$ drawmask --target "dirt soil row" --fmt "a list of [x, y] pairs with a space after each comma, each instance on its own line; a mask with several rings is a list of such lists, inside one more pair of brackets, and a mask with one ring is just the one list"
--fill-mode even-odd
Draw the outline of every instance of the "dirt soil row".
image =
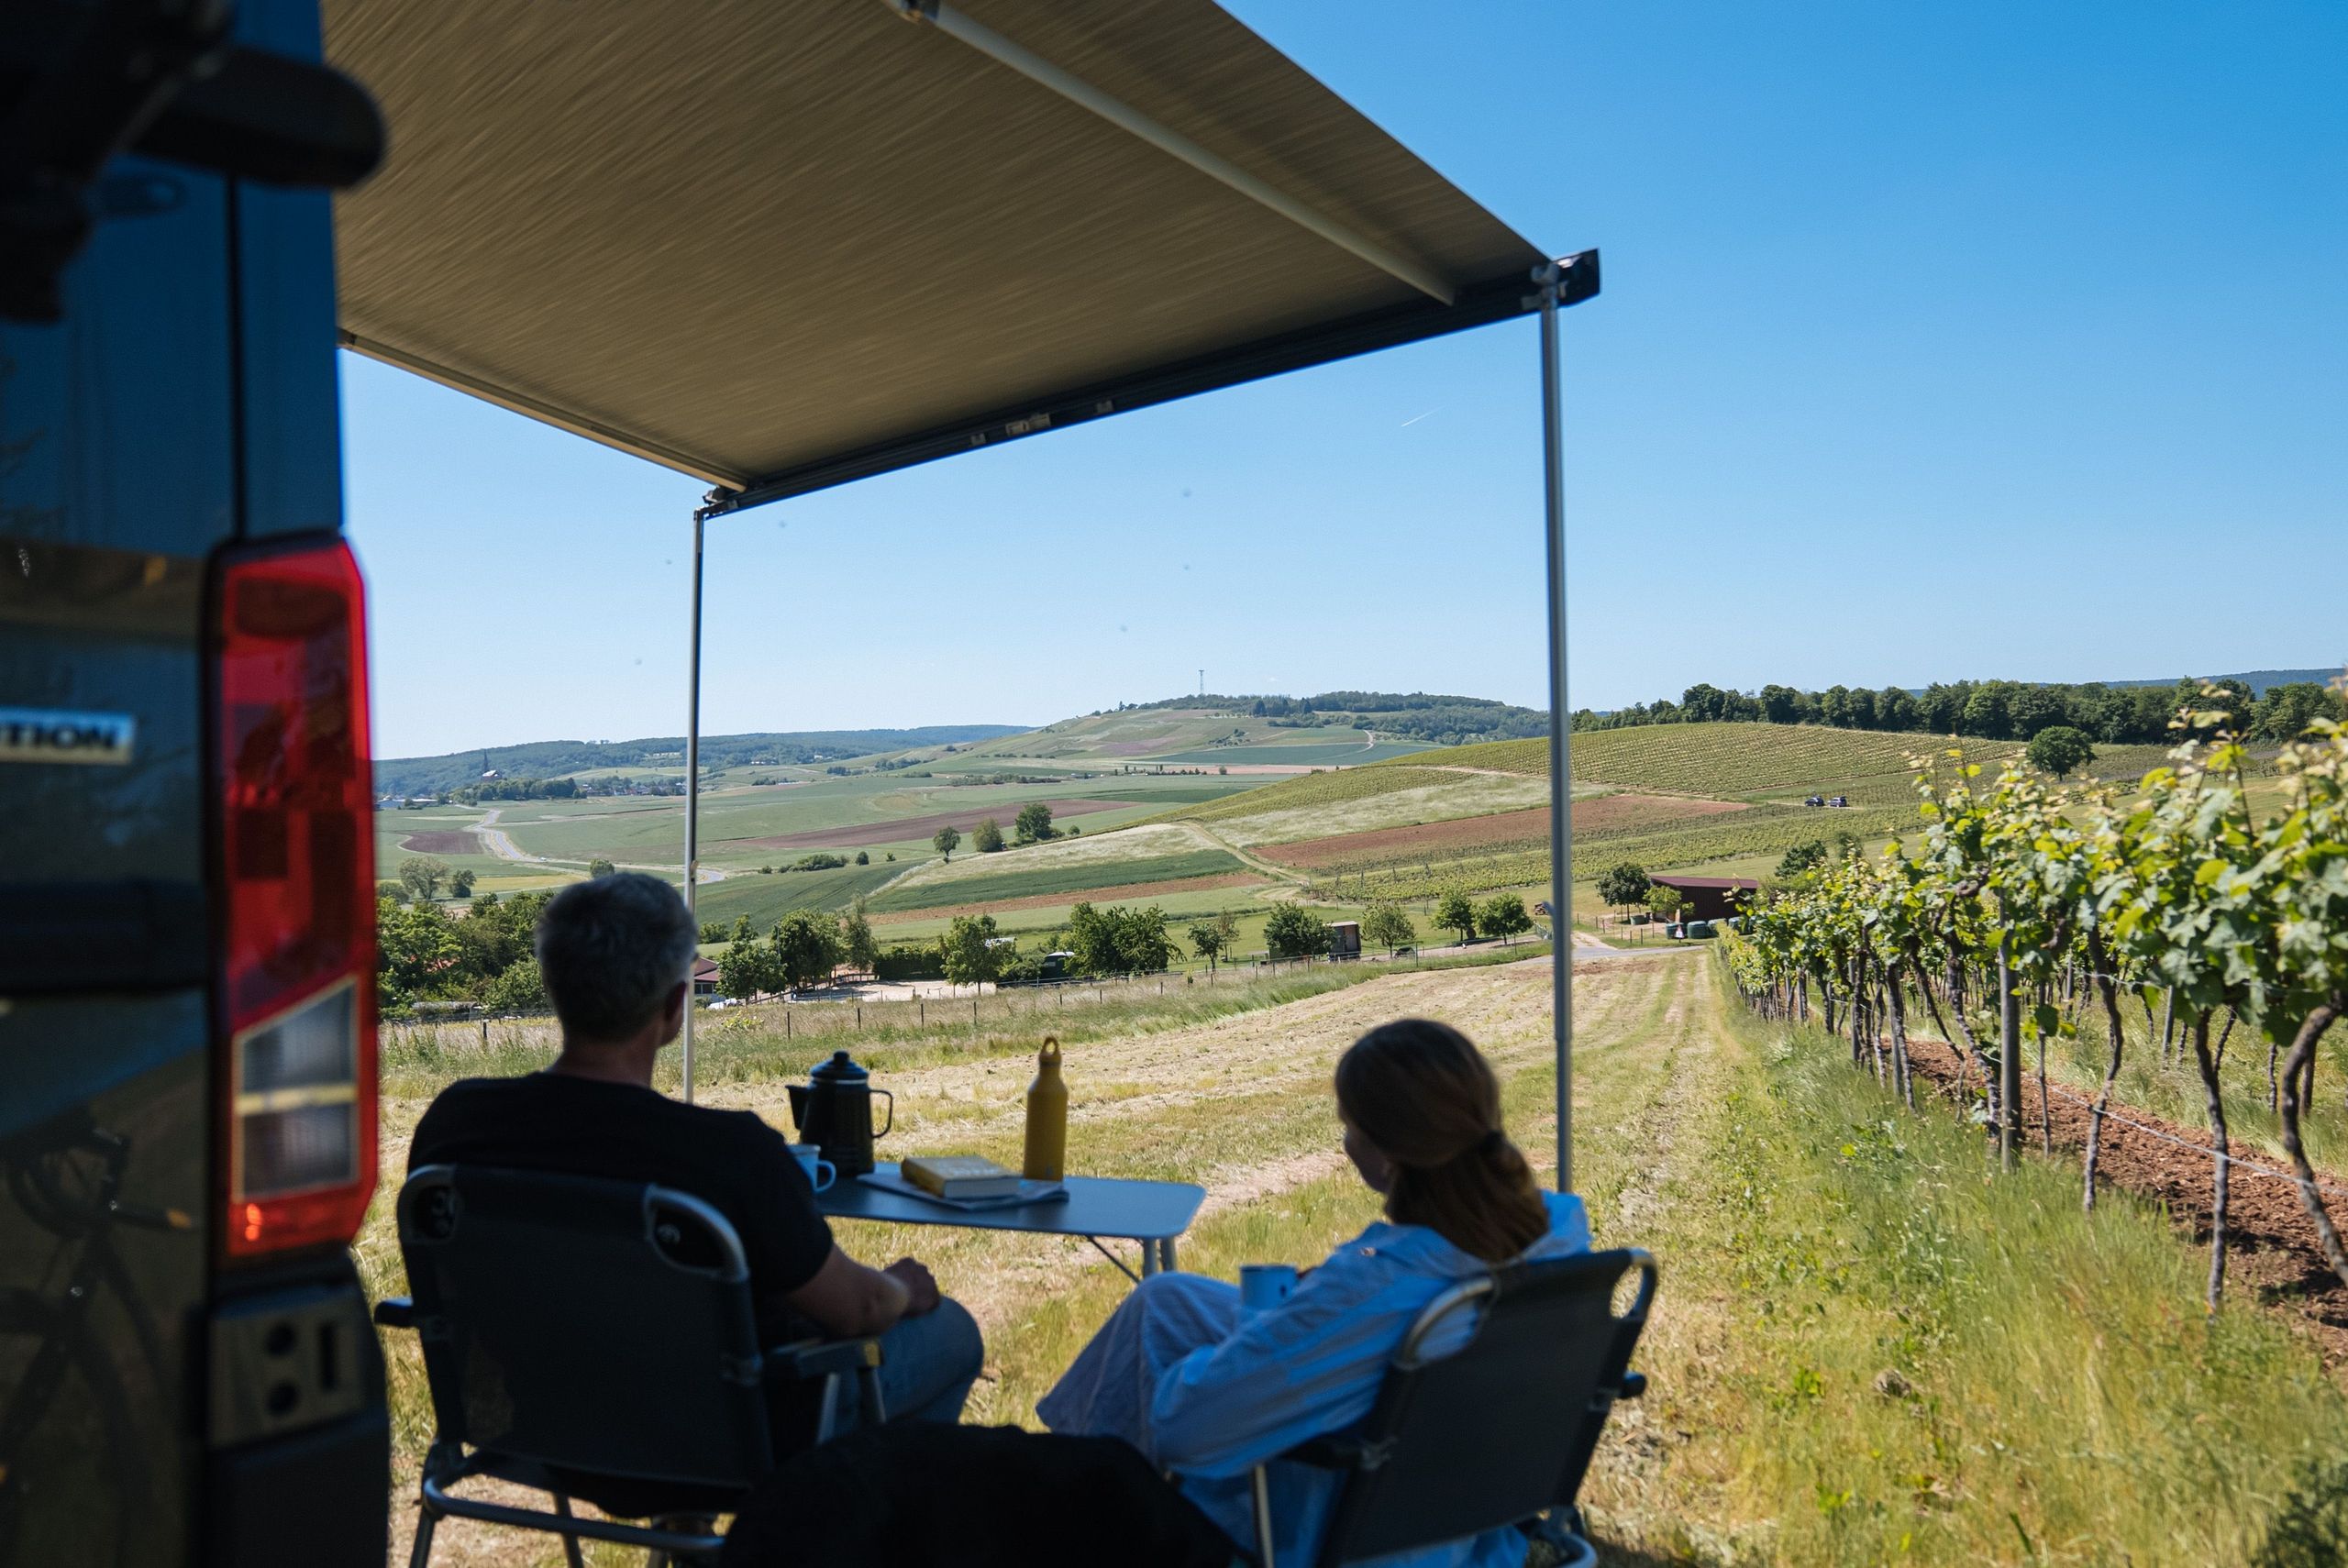
[[1069, 892], [1050, 893], [942, 907], [929, 907], [870, 915], [870, 922], [875, 927], [1024, 909], [1070, 905], [1080, 900], [1104, 905], [1174, 893], [1226, 889], [1251, 889], [1268, 885], [1266, 878], [1250, 873], [1234, 872], [1185, 879], [1155, 881]]
[[[1312, 868], [1384, 858], [1473, 853], [1492, 846], [1547, 839], [1549, 812], [1545, 806], [1518, 811], [1354, 833], [1259, 847], [1257, 852], [1281, 864]], [[1575, 801], [1570, 808], [1576, 834], [1634, 831], [1678, 821], [1744, 811], [1746, 803], [1623, 793]]]
[[[868, 845], [928, 838], [948, 824], [968, 834], [980, 821], [992, 817], [1007, 831], [1024, 802], [1009, 804], [1000, 802], [957, 811], [933, 813], [916, 817], [807, 831], [782, 835], [724, 841], [730, 844], [772, 848], [816, 848]], [[1056, 820], [1128, 808], [1138, 802], [1121, 801], [1082, 799], [1046, 801]]]
[[[2237, 1165], [2232, 1168], [2228, 1206], [2228, 1288], [2250, 1288], [2263, 1303], [2290, 1311], [2303, 1320], [2335, 1372], [2348, 1364], [2348, 1290], [2328, 1266], [2295, 1182]], [[2115, 1187], [2164, 1203], [2182, 1233], [2207, 1247], [2214, 1190], [2208, 1133], [2114, 1100], [2104, 1122], [2098, 1162], [2099, 1190]], [[1981, 1069], [1942, 1041], [1911, 1039], [1911, 1057], [1917, 1078], [1955, 1104], [1971, 1104], [1960, 1083], [1980, 1089]], [[2090, 1109], [2068, 1099], [2059, 1085], [2053, 1098], [2053, 1144], [2077, 1163], [2085, 1148]], [[2034, 1075], [2026, 1061], [2022, 1099], [2025, 1143], [2032, 1152], [2042, 1149], [2041, 1099]], [[2237, 1157], [2287, 1170], [2286, 1161], [2235, 1142], [2229, 1150]], [[2348, 1198], [2326, 1195], [2335, 1226], [2348, 1225]], [[2320, 1182], [2348, 1189], [2348, 1179], [2319, 1170]], [[2111, 1120], [2121, 1115], [2152, 1132]]]
[[426, 832], [409, 834], [401, 840], [402, 848], [412, 852], [431, 855], [476, 855], [485, 852], [482, 840], [470, 830], [448, 832]]

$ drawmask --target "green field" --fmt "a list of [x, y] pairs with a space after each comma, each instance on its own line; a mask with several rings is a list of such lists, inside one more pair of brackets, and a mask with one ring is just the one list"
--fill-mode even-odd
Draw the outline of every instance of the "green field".
[[892, 911], [1005, 900], [1130, 884], [1186, 879], [1243, 871], [1244, 864], [1225, 851], [1202, 849], [1171, 856], [1041, 863], [1024, 868], [1011, 863], [990, 874], [895, 885], [870, 900], [874, 911]]
[[703, 884], [694, 901], [697, 919], [730, 927], [738, 917], [748, 915], [756, 932], [763, 933], [792, 910], [844, 911], [858, 895], [869, 893], [905, 869], [900, 865], [877, 864], [818, 871], [732, 874], [720, 882]]
[[1335, 730], [1326, 732], [1308, 731], [1289, 733], [1308, 735], [1325, 734], [1343, 738], [1326, 742], [1268, 743], [1239, 747], [1180, 752], [1149, 759], [1175, 766], [1250, 765], [1255, 766], [1347, 767], [1411, 756], [1433, 749], [1419, 743], [1381, 741], [1373, 745], [1365, 745], [1362, 732]]

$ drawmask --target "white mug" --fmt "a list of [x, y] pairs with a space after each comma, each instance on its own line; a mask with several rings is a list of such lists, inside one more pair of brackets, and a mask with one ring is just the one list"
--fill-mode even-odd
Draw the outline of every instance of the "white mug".
[[813, 1143], [796, 1143], [790, 1145], [792, 1153], [807, 1176], [813, 1190], [819, 1194], [826, 1190], [836, 1181], [836, 1170], [831, 1163], [821, 1158], [820, 1146]]

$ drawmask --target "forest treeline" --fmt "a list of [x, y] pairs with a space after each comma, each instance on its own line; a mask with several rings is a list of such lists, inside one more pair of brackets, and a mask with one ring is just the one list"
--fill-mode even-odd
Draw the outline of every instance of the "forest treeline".
[[2181, 708], [2225, 710], [2224, 727], [2249, 738], [2280, 744], [2301, 736], [2317, 719], [2348, 720], [2342, 686], [2299, 681], [2273, 685], [2255, 697], [2247, 683], [2229, 677], [2211, 683], [2184, 679], [2173, 685], [2121, 686], [1985, 680], [1936, 683], [1919, 692], [1891, 686], [1877, 690], [1837, 685], [1815, 693], [1773, 683], [1748, 693], [1701, 683], [1688, 688], [1678, 703], [1667, 699], [1606, 712], [1576, 711], [1571, 726], [1578, 732], [1680, 723], [1752, 722], [2026, 741], [2049, 727], [2068, 725], [2106, 745], [2153, 744], [2171, 739], [2170, 723]]
[[1178, 697], [1147, 703], [1120, 704], [1119, 711], [1207, 708], [1266, 720], [1276, 729], [1358, 725], [1384, 734], [1445, 745], [1532, 737], [1547, 734], [1547, 712], [1494, 700], [1444, 694], [1334, 690], [1305, 697], [1268, 694], [1205, 694]]

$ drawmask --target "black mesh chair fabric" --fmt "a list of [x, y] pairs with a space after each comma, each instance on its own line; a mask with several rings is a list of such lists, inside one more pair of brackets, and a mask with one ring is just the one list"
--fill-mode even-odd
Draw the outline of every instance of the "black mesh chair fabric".
[[[1474, 1535], [1572, 1503], [1612, 1403], [1626, 1392], [1626, 1369], [1654, 1290], [1656, 1264], [1643, 1251], [1621, 1250], [1504, 1268], [1438, 1300], [1414, 1328], [1363, 1428], [1341, 1442], [1309, 1444], [1293, 1457], [1350, 1469], [1321, 1555], [1324, 1568]], [[1479, 1319], [1469, 1343], [1455, 1353], [1421, 1362], [1411, 1353], [1442, 1316], [1474, 1311]], [[1624, 1275], [1635, 1268], [1641, 1275], [1635, 1300], [1620, 1317], [1611, 1304]]]
[[399, 1230], [440, 1439], [559, 1473], [720, 1488], [744, 1488], [770, 1470], [773, 1458], [760, 1386], [761, 1363], [740, 1244], [728, 1222], [701, 1200], [643, 1184], [463, 1167], [429, 1167], [412, 1174], [398, 1200]]

